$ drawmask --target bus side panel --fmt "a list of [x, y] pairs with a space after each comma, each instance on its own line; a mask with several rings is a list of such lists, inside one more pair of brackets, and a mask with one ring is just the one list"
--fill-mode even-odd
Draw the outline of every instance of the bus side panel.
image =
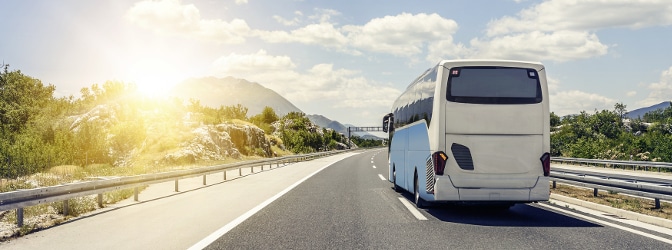
[[413, 192], [414, 190], [414, 177], [415, 171], [417, 171], [419, 188], [421, 197], [426, 200], [433, 200], [433, 197], [428, 197], [426, 190], [426, 161], [430, 156], [430, 150], [427, 123], [423, 120], [413, 124], [407, 129], [408, 133], [408, 149], [406, 159], [406, 173], [405, 177], [406, 183], [406, 190]]
[[403, 184], [405, 179], [404, 176], [405, 154], [408, 134], [406, 129], [400, 129], [395, 131], [392, 138], [390, 143], [389, 162], [389, 179], [392, 183], [394, 181], [393, 168], [396, 168], [396, 184], [404, 188], [406, 187]]

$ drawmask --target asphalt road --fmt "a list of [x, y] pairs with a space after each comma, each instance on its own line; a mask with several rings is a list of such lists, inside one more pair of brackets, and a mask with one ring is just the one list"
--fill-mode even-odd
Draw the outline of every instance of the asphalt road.
[[210, 186], [201, 187], [201, 178], [181, 182], [180, 189], [185, 191], [174, 194], [172, 182], [152, 186], [140, 195], [141, 202], [120, 206], [9, 242], [0, 243], [0, 249], [188, 249], [336, 249], [541, 249], [671, 249], [672, 236], [649, 229], [644, 226], [634, 227], [619, 221], [568, 209], [548, 203], [517, 205], [505, 212], [481, 207], [435, 206], [420, 210], [404, 205], [412, 199], [411, 195], [395, 193], [387, 179], [387, 149], [377, 149], [356, 154], [350, 153], [287, 166], [221, 183], [221, 175], [208, 176]]
[[[213, 242], [206, 249], [453, 249], [670, 249], [671, 245], [642, 235], [605, 225], [619, 222], [589, 221], [574, 215], [572, 211], [564, 212], [547, 204], [516, 205], [507, 211], [499, 211], [489, 208], [471, 207], [436, 206], [419, 211], [428, 220], [422, 220], [415, 217], [399, 198], [410, 201], [412, 195], [395, 193], [391, 188], [391, 183], [379, 177], [388, 177], [386, 150], [376, 150], [349, 157], [323, 170]], [[668, 239], [669, 235], [657, 235]]]

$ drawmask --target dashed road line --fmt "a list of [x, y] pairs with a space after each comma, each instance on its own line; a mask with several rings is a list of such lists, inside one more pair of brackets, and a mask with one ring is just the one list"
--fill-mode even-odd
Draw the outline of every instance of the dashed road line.
[[378, 176], [381, 180], [385, 181], [387, 179], [384, 177], [380, 174], [378, 174]]

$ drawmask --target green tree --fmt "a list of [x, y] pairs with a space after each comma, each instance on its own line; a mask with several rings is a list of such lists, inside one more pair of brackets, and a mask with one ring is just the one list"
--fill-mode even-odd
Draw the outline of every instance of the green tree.
[[560, 117], [553, 112], [551, 112], [550, 115], [550, 126], [552, 127], [556, 127], [560, 125], [561, 124], [561, 120]]
[[41, 81], [23, 74], [19, 71], [8, 71], [6, 65], [4, 71], [0, 75], [0, 123], [3, 131], [12, 132], [18, 132], [26, 128], [29, 121], [40, 114], [41, 110], [52, 100], [55, 89], [54, 85], [43, 85]]
[[621, 103], [616, 103], [614, 107], [614, 110], [618, 115], [621, 119], [624, 119], [627, 112], [626, 108], [627, 106], [625, 104]]

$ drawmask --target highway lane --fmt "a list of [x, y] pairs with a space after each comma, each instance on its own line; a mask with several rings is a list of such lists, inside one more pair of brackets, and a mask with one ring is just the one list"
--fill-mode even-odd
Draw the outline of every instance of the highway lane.
[[[386, 180], [381, 180], [380, 176], [387, 177], [387, 151], [383, 149], [352, 156], [325, 169], [275, 201], [213, 242], [207, 249], [362, 249], [417, 248], [440, 249], [450, 248], [465, 249], [663, 249], [671, 248], [669, 244], [643, 235], [613, 227], [620, 225], [617, 221], [600, 221], [598, 217], [564, 210], [547, 203], [539, 204], [517, 205], [506, 211], [499, 211], [487, 208], [475, 207], [436, 206], [418, 211], [428, 220], [417, 219], [398, 198], [412, 200], [411, 194], [398, 194], [391, 189], [391, 184]], [[645, 231], [644, 235], [670, 239], [669, 236]]]
[[[294, 184], [330, 164], [354, 154], [345, 153], [339, 155], [322, 158], [307, 162], [296, 163], [268, 171], [260, 172], [261, 168], [255, 168], [257, 173], [238, 178], [238, 170], [227, 171], [228, 181], [222, 182], [223, 177], [221, 173], [208, 176], [209, 186], [203, 187], [201, 177], [180, 180], [180, 193], [174, 193], [174, 182], [169, 182], [152, 185], [140, 194], [140, 202], [127, 201], [121, 206], [114, 205], [112, 209], [105, 209], [83, 218], [79, 218], [49, 229], [34, 233], [6, 242], [0, 242], [0, 249], [184, 249], [189, 248], [222, 226], [234, 221]], [[249, 169], [243, 169], [243, 175], [249, 173]]]

